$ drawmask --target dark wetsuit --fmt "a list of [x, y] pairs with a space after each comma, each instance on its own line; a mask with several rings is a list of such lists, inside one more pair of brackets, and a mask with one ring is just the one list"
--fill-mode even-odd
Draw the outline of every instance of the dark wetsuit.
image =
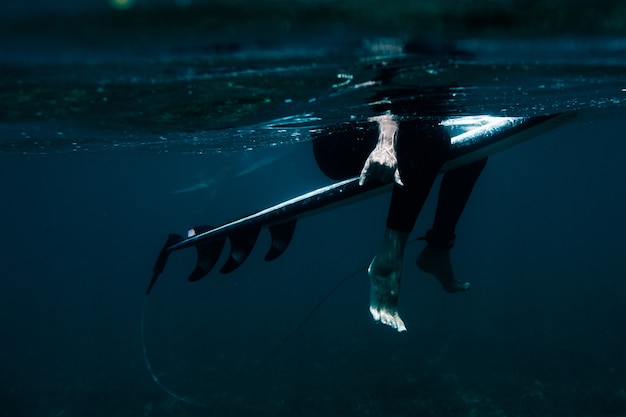
[[[461, 112], [453, 99], [452, 91], [459, 91], [453, 86], [433, 86], [422, 88], [411, 88], [392, 86], [397, 68], [382, 68], [375, 80], [379, 85], [379, 89], [371, 99], [371, 108], [378, 114], [389, 113], [396, 116], [399, 121], [396, 151], [399, 172], [404, 186], [394, 185], [386, 224], [389, 229], [401, 232], [411, 232], [435, 180], [449, 156], [450, 137], [445, 128], [440, 125], [442, 118]], [[379, 133], [377, 122], [351, 122], [328, 128], [317, 134], [313, 142], [314, 152], [318, 164], [324, 173], [334, 179], [345, 179], [359, 174], [367, 158], [377, 143]], [[454, 245], [456, 226], [476, 182], [486, 163], [487, 158], [480, 160], [445, 173], [440, 189], [434, 225], [426, 234], [425, 239], [429, 244], [446, 250]]]
[[[435, 180], [442, 167], [447, 160], [450, 147], [450, 138], [448, 132], [435, 119], [401, 121], [399, 125], [396, 151], [399, 171], [404, 186], [394, 185], [386, 223], [389, 229], [402, 232], [411, 232]], [[313, 142], [314, 152], [318, 164], [324, 173], [334, 179], [345, 179], [359, 174], [367, 157], [376, 144], [378, 136], [378, 128], [375, 122], [345, 124], [331, 127], [316, 136]], [[434, 225], [426, 234], [425, 239], [429, 244], [442, 249], [451, 248], [454, 243], [456, 226], [477, 180], [486, 163], [487, 157], [445, 173], [440, 187]]]
[[[435, 180], [447, 158], [450, 147], [450, 138], [446, 130], [442, 126], [419, 122], [404, 122], [399, 125], [397, 148], [398, 167], [404, 186], [394, 185], [386, 226], [394, 231], [411, 232]], [[433, 226], [427, 233], [425, 237], [428, 243], [440, 248], [451, 248], [454, 243], [456, 226], [475, 184], [487, 161], [487, 157], [464, 166], [449, 171], [444, 174], [439, 193], [436, 214]]]

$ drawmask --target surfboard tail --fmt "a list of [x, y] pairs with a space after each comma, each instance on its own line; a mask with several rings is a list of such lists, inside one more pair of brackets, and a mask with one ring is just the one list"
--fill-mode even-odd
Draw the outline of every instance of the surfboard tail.
[[[196, 247], [197, 259], [195, 267], [188, 277], [188, 280], [193, 282], [202, 279], [214, 269], [222, 253], [227, 240], [230, 246], [228, 258], [218, 272], [225, 274], [233, 272], [243, 264], [254, 248], [262, 227], [266, 226], [271, 236], [271, 245], [264, 258], [267, 261], [273, 261], [284, 253], [291, 241], [295, 231], [296, 219], [292, 219], [270, 225], [263, 225], [257, 224], [245, 227], [231, 228], [224, 231], [229, 234], [219, 233], [223, 226], [215, 228], [211, 226], [198, 226], [188, 230], [187, 239], [177, 234], [170, 234], [158, 256], [153, 269], [153, 275], [147, 290], [147, 295], [151, 291], [158, 278], [163, 271], [170, 253], [181, 248], [192, 246]], [[195, 240], [199, 235], [207, 236], [203, 239]]]
[[147, 289], [146, 294], [149, 294], [157, 280], [159, 276], [163, 271], [170, 253], [170, 248], [174, 245], [183, 241], [183, 236], [176, 234], [170, 234], [167, 239], [157, 258], [157, 259], [153, 268], [153, 275]]
[[345, 204], [348, 199], [360, 199], [372, 192], [380, 193], [385, 184], [372, 182], [363, 186], [358, 186], [358, 177], [352, 179], [329, 185], [276, 205], [217, 227], [207, 226], [199, 226], [189, 229], [186, 238], [173, 234], [169, 236], [155, 263], [154, 274], [148, 288], [148, 294], [164, 268], [169, 254], [180, 249], [195, 247], [197, 254], [196, 266], [188, 277], [188, 281], [198, 281], [211, 272], [219, 261], [227, 240], [229, 244], [229, 254], [218, 272], [225, 274], [233, 272], [243, 264], [252, 252], [262, 229], [266, 228], [270, 233], [271, 245], [263, 258], [267, 261], [274, 261], [283, 254], [291, 242], [296, 228], [297, 220], [302, 217], [331, 208], [338, 204]]

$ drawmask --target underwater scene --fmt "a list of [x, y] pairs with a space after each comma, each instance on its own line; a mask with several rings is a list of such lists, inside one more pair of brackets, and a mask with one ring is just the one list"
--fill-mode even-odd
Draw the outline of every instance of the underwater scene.
[[[510, 0], [337, 0], [57, 0], [11, 0], [0, 4], [0, 246], [0, 417], [386, 416], [512, 417], [547, 416], [626, 417], [626, 80], [626, 6], [622, 1]], [[389, 187], [328, 203], [329, 189], [345, 178], [358, 176], [366, 156], [354, 145], [378, 137], [380, 114], [395, 115], [401, 128], [426, 125], [447, 129], [459, 155], [447, 159], [458, 166], [489, 156], [461, 216], [450, 255], [456, 278], [471, 282], [471, 289], [451, 295], [416, 262], [438, 206], [439, 175], [407, 241], [397, 308], [408, 331], [402, 333], [372, 319], [368, 266], [381, 247], [390, 203]], [[323, 139], [349, 151], [333, 155], [333, 176], [318, 153]], [[233, 233], [252, 212], [262, 217], [253, 234]], [[224, 230], [216, 247], [207, 238]]]

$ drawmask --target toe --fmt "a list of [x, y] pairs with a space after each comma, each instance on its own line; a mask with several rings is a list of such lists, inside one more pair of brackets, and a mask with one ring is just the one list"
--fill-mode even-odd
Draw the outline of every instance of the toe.
[[372, 316], [375, 321], [379, 321], [381, 320], [381, 316], [380, 311], [373, 307], [370, 307], [370, 312]]
[[396, 328], [398, 332], [403, 332], [407, 331], [407, 329], [405, 325], [402, 320], [398, 317], [397, 327]]
[[392, 318], [387, 312], [384, 311], [380, 313], [380, 322], [384, 324], [395, 328]]

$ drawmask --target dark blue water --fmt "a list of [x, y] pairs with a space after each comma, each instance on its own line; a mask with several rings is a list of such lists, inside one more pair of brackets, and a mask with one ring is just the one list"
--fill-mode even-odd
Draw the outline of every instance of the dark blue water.
[[[625, 255], [626, 118], [624, 114], [625, 43], [619, 32], [556, 36], [547, 29], [539, 42], [524, 26], [514, 26], [523, 37], [487, 36], [468, 23], [460, 35], [420, 41], [417, 53], [399, 55], [397, 47], [413, 35], [340, 18], [345, 8], [328, 6], [335, 14], [321, 16], [308, 10], [312, 26], [327, 18], [329, 31], [311, 34], [310, 26], [281, 37], [269, 32], [195, 36], [202, 25], [188, 16], [146, 17], [134, 31], [117, 19], [121, 31], [86, 31], [84, 20], [69, 18], [40, 32], [32, 28], [47, 22], [15, 6], [3, 43], [0, 118], [1, 215], [0, 298], [0, 416], [441, 416], [626, 416]], [[287, 253], [274, 262], [261, 261], [271, 239], [263, 233], [249, 259], [231, 275], [214, 272], [196, 284], [185, 281], [196, 260], [192, 249], [174, 253], [150, 297], [144, 296], [153, 263], [168, 234], [202, 224], [220, 224], [332, 182], [318, 170], [311, 152], [311, 132], [333, 123], [368, 118], [372, 89], [357, 86], [373, 78], [382, 61], [401, 67], [399, 84], [411, 88], [456, 84], [464, 92], [451, 101], [465, 114], [533, 115], [580, 109], [584, 118], [491, 157], [459, 225], [453, 259], [457, 275], [472, 282], [469, 293], [450, 295], [413, 264], [422, 242], [408, 247], [399, 309], [410, 331], [401, 334], [373, 322], [368, 312], [369, 282], [363, 269], [377, 251], [384, 230], [388, 195], [301, 220]], [[422, 235], [432, 223], [435, 199], [432, 195], [415, 227], [414, 237]], [[361, 270], [333, 292], [309, 320], [281, 344], [338, 281]], [[74, 10], [80, 16], [110, 16], [97, 6]], [[193, 31], [175, 31], [186, 18]], [[59, 4], [60, 15], [76, 6]]]

